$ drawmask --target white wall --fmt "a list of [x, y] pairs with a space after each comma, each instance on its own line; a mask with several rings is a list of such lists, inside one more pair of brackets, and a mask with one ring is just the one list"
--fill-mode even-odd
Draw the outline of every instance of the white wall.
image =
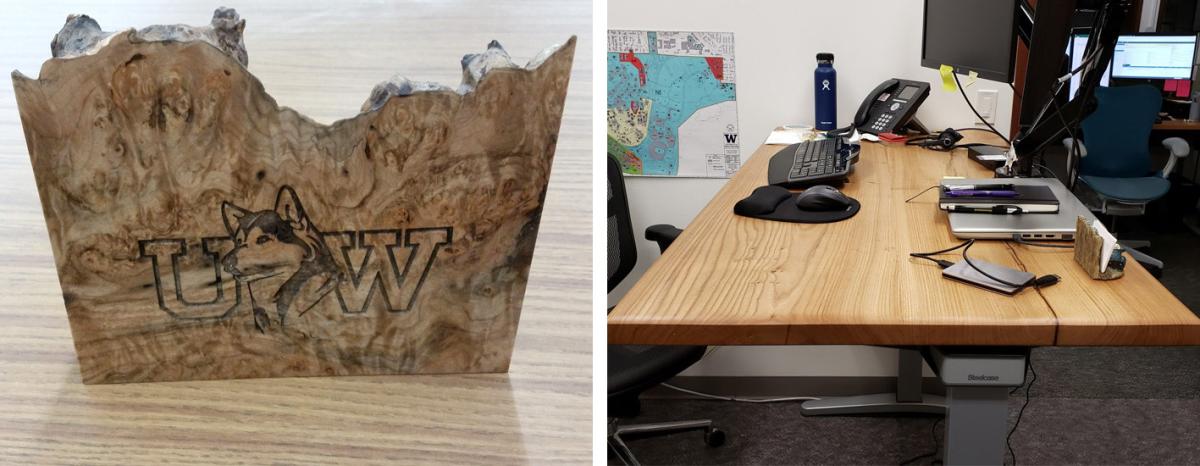
[[[608, 23], [612, 29], [677, 30], [734, 32], [738, 111], [743, 161], [763, 142], [772, 128], [785, 124], [813, 124], [813, 74], [817, 52], [834, 52], [838, 83], [838, 126], [847, 124], [864, 96], [884, 79], [895, 77], [929, 82], [934, 87], [916, 115], [932, 129], [973, 126], [975, 119], [959, 94], [943, 91], [938, 71], [920, 67], [923, 1], [847, 0], [832, 2], [679, 0], [666, 1], [608, 0]], [[805, 376], [878, 376], [895, 374], [895, 351], [877, 348], [836, 346], [832, 347], [724, 347], [688, 371], [684, 375]], [[635, 232], [639, 241], [638, 267], [608, 298], [613, 305], [658, 256], [657, 246], [642, 239], [644, 227], [661, 222], [685, 227], [726, 181], [717, 179], [626, 178]], [[1013, 94], [1006, 83], [980, 80], [966, 89], [973, 100], [976, 89], [998, 89], [997, 128], [1007, 130]]]

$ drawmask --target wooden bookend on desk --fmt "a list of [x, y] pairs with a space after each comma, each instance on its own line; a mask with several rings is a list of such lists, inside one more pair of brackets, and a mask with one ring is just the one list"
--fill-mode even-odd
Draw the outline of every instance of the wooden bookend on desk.
[[[1092, 278], [1098, 280], [1113, 280], [1123, 276], [1123, 270], [1109, 265], [1102, 273], [1100, 269], [1100, 262], [1104, 253], [1104, 239], [1090, 221], [1081, 216], [1077, 218], [1074, 249], [1074, 259], [1088, 274]], [[1107, 261], [1107, 257], [1102, 258]]]
[[138, 31], [105, 32], [88, 16], [70, 16], [37, 80], [13, 72], [13, 82], [84, 382], [97, 383], [290, 376], [486, 372], [504, 372], [508, 369], [562, 114], [576, 39], [547, 50], [525, 65], [515, 65], [497, 42], [463, 59], [464, 79], [458, 88], [398, 78], [377, 85], [358, 115], [325, 126], [277, 103], [247, 69], [248, 57], [240, 36], [245, 24], [232, 9], [218, 9], [209, 27], [153, 26]]

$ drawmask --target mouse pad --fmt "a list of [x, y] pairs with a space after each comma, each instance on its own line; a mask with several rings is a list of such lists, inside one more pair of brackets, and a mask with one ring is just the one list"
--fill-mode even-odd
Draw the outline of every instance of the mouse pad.
[[735, 204], [734, 211], [736, 215], [768, 220], [798, 223], [829, 223], [844, 220], [854, 216], [860, 209], [861, 205], [856, 199], [848, 197], [851, 205], [844, 210], [828, 211], [814, 211], [802, 210], [794, 203], [797, 195], [780, 186], [769, 185], [756, 188], [749, 196]]

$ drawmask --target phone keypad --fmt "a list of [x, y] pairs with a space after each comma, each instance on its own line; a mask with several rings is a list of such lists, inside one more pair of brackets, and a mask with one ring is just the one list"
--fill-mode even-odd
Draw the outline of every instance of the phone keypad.
[[886, 113], [881, 115], [871, 124], [870, 129], [880, 133], [882, 131], [891, 125], [894, 115]]

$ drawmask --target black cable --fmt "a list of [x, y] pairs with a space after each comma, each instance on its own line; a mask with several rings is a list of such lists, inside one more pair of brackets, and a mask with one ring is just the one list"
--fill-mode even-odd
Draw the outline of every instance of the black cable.
[[1051, 170], [1046, 166], [1043, 164], [1035, 162], [1034, 162], [1030, 164], [1041, 168], [1045, 170], [1055, 177], [1057, 179], [1061, 180], [1056, 173]]
[[962, 86], [956, 73], [950, 72], [961, 94], [969, 107], [978, 119], [984, 123], [993, 133], [1002, 138], [1006, 144], [1012, 145], [1010, 141], [1005, 135], [1001, 133], [990, 123], [980, 115], [971, 102]]
[[927, 192], [931, 190], [939, 187], [939, 185], [934, 185], [914, 195], [906, 200], [905, 199], [905, 203], [908, 203], [914, 199]]
[[975, 131], [994, 132], [990, 129], [982, 128], [971, 127], [967, 127], [969, 128], [955, 128], [954, 130], [959, 132], [964, 131]]
[[946, 260], [933, 258], [932, 256], [943, 254], [962, 248], [963, 250], [961, 254], [965, 262], [973, 269], [987, 278], [999, 283], [1016, 288], [1015, 292], [1021, 291], [1028, 287], [1042, 288], [1054, 285], [1060, 281], [1060, 277], [1052, 274], [1039, 277], [1035, 276], [1035, 278], [1023, 284], [1018, 284], [1009, 282], [996, 277], [989, 274], [974, 264], [968, 254], [970, 247], [975, 243], [975, 239], [969, 239], [953, 247], [937, 251], [921, 253], [922, 252], [910, 253], [910, 257], [918, 258], [931, 261], [937, 264], [944, 269], [953, 266], [954, 263]]
[[1028, 360], [1027, 367], [1032, 374], [1032, 378], [1026, 386], [1024, 398], [1024, 401], [1019, 411], [1013, 426], [1010, 430], [1006, 438], [1006, 444], [1009, 453], [1013, 459], [1012, 466], [1017, 466], [1017, 458], [1011, 444], [1011, 438], [1019, 426], [1023, 413], [1030, 401], [1030, 392], [1031, 388], [1037, 379], [1037, 375], [1032, 363], [1032, 356]]
[[[1055, 109], [1055, 112], [1068, 134], [1074, 142], [1071, 147], [1071, 152], [1067, 166], [1067, 174], [1070, 178], [1074, 171], [1072, 166], [1078, 159], [1080, 139], [1077, 138], [1072, 128], [1078, 121], [1073, 122], [1069, 125], [1063, 115], [1061, 107], [1058, 103], [1056, 97], [1057, 92], [1052, 90], [1050, 99]], [[1061, 90], [1061, 82], [1056, 90]]]
[[[942, 152], [950, 152], [956, 149], [974, 147], [993, 147], [1001, 149], [1007, 149], [1009, 147], [995, 144], [981, 143], [973, 143], [955, 144], [947, 148], [940, 145], [936, 139], [930, 138], [905, 141], [905, 145], [914, 146], [918, 146], [925, 149]], [[980, 130], [989, 131], [981, 128], [980, 128]]]
[[934, 449], [932, 452], [923, 454], [901, 462], [899, 466], [905, 466], [916, 461], [926, 458], [936, 456], [940, 451], [939, 443], [936, 434], [937, 426], [946, 418], [940, 417], [932, 424], [930, 432], [932, 441], [934, 445]]
[[910, 253], [910, 257], [918, 258], [934, 262], [944, 269], [954, 265], [954, 263], [946, 260], [933, 258], [932, 256], [948, 253], [964, 247], [969, 247], [969, 244], [974, 240], [968, 240], [955, 246], [937, 251], [923, 253], [919, 252], [915, 253]]
[[967, 240], [955, 246], [937, 251], [932, 252], [920, 253], [921, 252], [914, 253], [910, 253], [910, 256], [915, 257], [921, 257], [938, 255], [947, 253], [967, 246], [975, 240]]

